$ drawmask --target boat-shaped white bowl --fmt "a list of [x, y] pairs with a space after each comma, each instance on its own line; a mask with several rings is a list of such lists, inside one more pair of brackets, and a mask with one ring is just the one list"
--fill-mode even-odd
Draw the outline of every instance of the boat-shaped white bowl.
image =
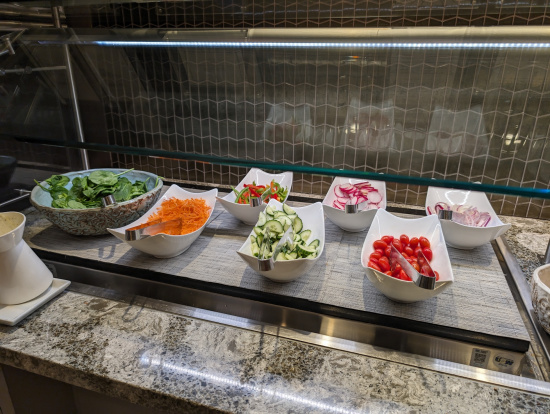
[[[339, 177], [335, 177], [330, 188], [327, 193], [323, 201], [323, 209], [328, 219], [345, 231], [354, 232], [358, 232], [364, 230], [370, 226], [375, 215], [378, 209], [386, 209], [386, 189], [385, 182]], [[337, 185], [348, 184], [356, 184], [367, 181], [381, 194], [382, 198], [378, 208], [365, 209], [352, 214], [336, 208], [332, 206], [336, 198], [334, 189]]]
[[[453, 283], [454, 279], [449, 257], [440, 223], [437, 217], [431, 216], [414, 219], [400, 218], [379, 208], [373, 220], [364, 242], [361, 255], [361, 263], [370, 282], [382, 293], [388, 298], [398, 302], [410, 303], [425, 300], [433, 297], [444, 291]], [[425, 236], [430, 242], [433, 253], [433, 259], [430, 263], [433, 270], [439, 272], [439, 280], [435, 285], [435, 289], [431, 290], [418, 287], [411, 281], [404, 281], [367, 267], [370, 254], [374, 252], [373, 244], [374, 240], [380, 240], [383, 235], [390, 235], [398, 238], [401, 234], [405, 234], [411, 238]]]
[[481, 212], [485, 211], [489, 213], [491, 218], [487, 227], [481, 227], [469, 226], [446, 220], [442, 220], [441, 223], [446, 242], [449, 246], [461, 249], [471, 249], [488, 243], [505, 233], [511, 226], [511, 224], [505, 224], [499, 218], [492, 207], [485, 193], [472, 191], [433, 187], [429, 187], [426, 199], [426, 214], [429, 215], [428, 206], [433, 210], [437, 202], [444, 202], [451, 206], [454, 205], [468, 205], [476, 207]]
[[[293, 260], [283, 261], [275, 261], [273, 270], [266, 271], [258, 271], [258, 259], [252, 254], [251, 249], [250, 235], [254, 235], [253, 229], [245, 242], [237, 252], [242, 259], [255, 271], [273, 281], [278, 282], [288, 282], [296, 279], [309, 271], [323, 253], [325, 241], [325, 233], [324, 216], [321, 202], [317, 202], [304, 207], [292, 207], [296, 212], [302, 221], [303, 225], [303, 230], [311, 230], [310, 241], [317, 239], [320, 241], [317, 258], [301, 258]], [[276, 210], [282, 210], [282, 204], [274, 200], [270, 200], [269, 205]]]
[[[213, 189], [205, 192], [190, 192], [185, 190], [174, 184], [166, 192], [149, 211], [148, 211], [139, 219], [123, 227], [107, 230], [112, 234], [119, 239], [127, 243], [131, 246], [143, 252], [159, 258], [169, 258], [174, 257], [186, 251], [191, 245], [200, 235], [206, 226], [211, 217], [215, 207], [217, 193], [217, 189]], [[125, 241], [125, 230], [127, 229], [147, 222], [150, 216], [159, 209], [163, 201], [170, 198], [176, 198], [182, 200], [197, 198], [202, 198], [211, 209], [208, 219], [202, 227], [191, 233], [183, 235], [174, 235], [160, 234], [133, 241]]]
[[[224, 197], [217, 197], [217, 199], [228, 212], [238, 219], [249, 225], [254, 225], [258, 219], [259, 213], [265, 210], [267, 203], [254, 207], [248, 205], [235, 203], [236, 194], [232, 191]], [[282, 202], [286, 201], [290, 192], [293, 180], [293, 172], [287, 172], [272, 174], [268, 173], [253, 167], [235, 188], [238, 191], [242, 190], [245, 184], [252, 184], [253, 181], [258, 185], [269, 185], [273, 179], [283, 187], [288, 189], [287, 196]]]

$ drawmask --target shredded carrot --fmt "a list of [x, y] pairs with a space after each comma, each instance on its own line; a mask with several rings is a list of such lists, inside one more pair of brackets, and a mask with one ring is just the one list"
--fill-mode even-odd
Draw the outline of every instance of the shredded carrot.
[[163, 233], [174, 235], [184, 235], [195, 231], [203, 226], [208, 219], [211, 209], [202, 198], [198, 198], [183, 200], [173, 198], [169, 198], [162, 203], [160, 207], [155, 213], [148, 217], [148, 223], [159, 219], [163, 222], [176, 219], [181, 218], [181, 228], [167, 229]]

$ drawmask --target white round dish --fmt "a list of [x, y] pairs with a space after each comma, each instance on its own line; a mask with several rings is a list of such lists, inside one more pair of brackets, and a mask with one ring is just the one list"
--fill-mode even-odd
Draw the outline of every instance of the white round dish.
[[379, 208], [386, 209], [386, 189], [385, 182], [374, 181], [361, 179], [356, 179], [341, 177], [335, 177], [330, 188], [327, 193], [323, 201], [323, 208], [327, 218], [343, 230], [351, 232], [358, 232], [364, 230], [370, 226], [378, 208], [358, 211], [357, 213], [350, 214], [342, 210], [333, 207], [333, 203], [336, 198], [334, 188], [339, 185], [346, 184], [355, 184], [367, 181], [379, 192], [382, 197]]
[[536, 315], [544, 330], [550, 335], [550, 264], [546, 264], [535, 269], [531, 282], [531, 294], [532, 302]]
[[[259, 213], [265, 210], [267, 203], [254, 207], [248, 205], [235, 203], [236, 194], [232, 191], [224, 197], [217, 197], [217, 199], [228, 212], [238, 219], [249, 225], [254, 225], [258, 219]], [[258, 185], [269, 185], [273, 179], [283, 187], [288, 188], [287, 197], [280, 202], [285, 202], [291, 190], [293, 179], [293, 172], [287, 172], [272, 174], [268, 173], [253, 167], [235, 188], [238, 192], [243, 189], [245, 184], [252, 184], [253, 181]]]
[[[374, 287], [390, 299], [398, 302], [409, 303], [429, 299], [439, 294], [448, 288], [454, 282], [454, 278], [441, 226], [437, 217], [431, 216], [413, 219], [400, 218], [379, 208], [373, 220], [364, 242], [361, 255], [361, 263], [367, 277]], [[439, 272], [439, 279], [436, 283], [434, 291], [417, 287], [412, 281], [404, 281], [367, 267], [370, 254], [374, 252], [373, 242], [385, 235], [399, 237], [402, 233], [410, 237], [417, 237], [424, 236], [430, 241], [433, 258], [430, 264], [434, 271]]]
[[[125, 226], [113, 229], [106, 229], [112, 234], [119, 239], [127, 243], [131, 246], [143, 252], [159, 258], [169, 258], [174, 257], [185, 252], [200, 235], [206, 226], [212, 215], [216, 203], [217, 189], [213, 189], [205, 192], [190, 192], [183, 189], [177, 185], [173, 184], [151, 209], [144, 214], [141, 218]], [[209, 218], [201, 228], [191, 233], [183, 235], [176, 235], [158, 234], [145, 238], [133, 241], [125, 241], [125, 230], [147, 222], [149, 217], [160, 208], [162, 202], [173, 197], [182, 200], [197, 198], [203, 198], [211, 209]]]
[[[323, 252], [325, 241], [325, 233], [324, 216], [321, 202], [317, 202], [304, 207], [292, 207], [301, 219], [303, 224], [303, 230], [311, 230], [310, 240], [319, 239], [320, 243], [317, 257], [312, 259], [310, 258], [301, 258], [293, 260], [283, 261], [275, 261], [273, 270], [266, 271], [258, 271], [258, 259], [251, 253], [251, 246], [250, 235], [254, 235], [253, 229], [245, 242], [237, 252], [242, 259], [256, 272], [275, 282], [288, 282], [296, 279], [309, 271], [319, 258]], [[278, 210], [282, 210], [282, 204], [273, 199], [267, 204]]]
[[446, 242], [449, 246], [461, 249], [472, 249], [490, 242], [505, 233], [511, 226], [511, 224], [505, 224], [499, 218], [492, 207], [485, 193], [479, 192], [433, 187], [429, 187], [426, 199], [426, 214], [429, 215], [428, 208], [429, 206], [432, 210], [437, 202], [444, 202], [451, 206], [454, 205], [468, 205], [476, 207], [480, 211], [488, 212], [491, 218], [487, 227], [481, 227], [469, 226], [447, 220], [442, 220], [441, 225]]

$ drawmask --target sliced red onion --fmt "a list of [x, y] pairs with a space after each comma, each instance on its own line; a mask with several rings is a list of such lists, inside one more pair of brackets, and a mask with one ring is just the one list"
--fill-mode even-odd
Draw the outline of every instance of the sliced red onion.
[[476, 207], [468, 205], [455, 205], [449, 206], [447, 203], [439, 202], [435, 204], [433, 211], [429, 206], [427, 209], [429, 214], [436, 214], [441, 210], [449, 210], [453, 211], [453, 216], [452, 220], [457, 223], [474, 227], [487, 227], [491, 219], [489, 212], [480, 212]]

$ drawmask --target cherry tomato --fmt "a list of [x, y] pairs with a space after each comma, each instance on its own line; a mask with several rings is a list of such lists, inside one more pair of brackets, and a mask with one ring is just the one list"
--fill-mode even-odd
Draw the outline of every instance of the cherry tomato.
[[419, 242], [421, 247], [424, 248], [431, 248], [429, 240], [425, 237], [424, 238], [423, 236], [419, 238]]
[[399, 276], [400, 279], [403, 280], [407, 281], [411, 281], [411, 278], [402, 270], [401, 269]]
[[423, 248], [422, 251], [424, 255], [428, 261], [431, 261], [433, 257], [433, 253], [431, 249], [429, 248]]
[[385, 256], [389, 258], [391, 255], [391, 247], [388, 246], [385, 250], [384, 252]]
[[375, 251], [380, 253], [381, 257], [382, 256], [385, 254], [385, 250], [383, 249], [377, 248], [379, 249], [375, 249]]
[[389, 245], [393, 240], [395, 238], [392, 236], [386, 235], [381, 238], [385, 243]]
[[416, 271], [420, 272], [420, 268], [417, 262], [413, 262], [415, 263], [412, 263], [413, 269], [414, 267]]
[[393, 276], [391, 271], [387, 271], [383, 273], [387, 275], [389, 276]]
[[378, 265], [379, 265], [379, 259], [374, 257], [372, 257], [372, 254], [370, 258], [369, 256], [369, 262], [372, 262]]
[[378, 271], [381, 271], [380, 267], [378, 265], [371, 261], [369, 261], [367, 267], [369, 267]]
[[398, 277], [400, 272], [401, 272], [402, 268], [399, 264], [395, 264], [395, 266], [392, 270], [392, 275], [396, 277]]
[[431, 272], [430, 273], [430, 268], [427, 266], [422, 266], [420, 272], [422, 274], [428, 276], [433, 276]]
[[391, 269], [390, 264], [388, 258], [384, 256], [385, 257], [381, 257], [378, 262], [379, 267], [381, 268], [383, 272], [389, 271]]
[[379, 260], [378, 259], [383, 256], [383, 253], [379, 252], [381, 251], [376, 250], [375, 252], [371, 253], [372, 254], [368, 257], [371, 259], [375, 258], [375, 259]]
[[411, 246], [406, 246], [403, 251], [405, 251], [403, 252], [409, 256], [413, 256], [415, 255], [414, 252], [413, 248], [409, 247]]
[[400, 240], [396, 239], [395, 238], [392, 242], [392, 244], [399, 252], [403, 252], [403, 246]]
[[414, 249], [418, 246], [419, 242], [419, 239], [416, 237], [414, 237], [410, 239], [409, 244], [412, 249]]
[[415, 257], [418, 257], [419, 252], [423, 250], [422, 249], [420, 246], [418, 246], [414, 249], [414, 253]]
[[409, 243], [409, 237], [407, 235], [403, 234], [400, 236], [400, 240], [403, 246], [407, 246]]
[[439, 281], [439, 273], [436, 271], [434, 271], [436, 279], [436, 281]]
[[375, 242], [374, 240], [373, 247], [376, 249], [380, 248], [382, 249], [386, 249], [388, 246], [388, 244], [382, 240], [376, 240]]

